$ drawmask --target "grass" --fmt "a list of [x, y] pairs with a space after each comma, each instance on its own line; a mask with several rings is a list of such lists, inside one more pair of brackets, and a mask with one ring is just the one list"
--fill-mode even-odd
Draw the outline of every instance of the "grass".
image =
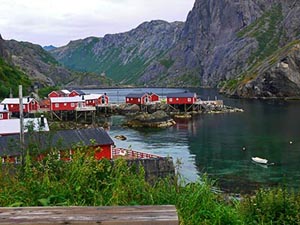
[[42, 161], [36, 162], [33, 155], [26, 154], [24, 166], [14, 167], [10, 165], [2, 166], [0, 173], [0, 206], [4, 207], [9, 206], [13, 207], [20, 206], [105, 206], [128, 205], [157, 205], [172, 204], [176, 205], [181, 224], [189, 225], [200, 224], [300, 224], [300, 218], [298, 214], [300, 207], [300, 196], [282, 189], [262, 190], [258, 191], [256, 195], [244, 197], [242, 201], [230, 201], [223, 195], [212, 191], [215, 184], [204, 176], [202, 180], [187, 184], [179, 174], [172, 178], [159, 179], [154, 183], [148, 183], [144, 178], [145, 173], [141, 168], [138, 173], [135, 167], [129, 167], [124, 159], [118, 159], [112, 164], [107, 160], [96, 161], [93, 157], [93, 150], [78, 146], [71, 162], [64, 162], [57, 160], [58, 152], [54, 150], [49, 151], [47, 157]]

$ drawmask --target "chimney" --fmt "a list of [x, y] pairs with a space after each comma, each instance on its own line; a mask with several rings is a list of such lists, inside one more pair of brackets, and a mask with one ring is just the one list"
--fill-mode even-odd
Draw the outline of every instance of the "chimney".
[[82, 100], [84, 100], [84, 95], [82, 95]]
[[41, 120], [40, 125], [41, 127], [45, 127], [44, 115], [41, 115]]
[[30, 102], [30, 97], [27, 97], [27, 102]]
[[7, 110], [7, 105], [5, 103], [3, 109], [6, 110]]

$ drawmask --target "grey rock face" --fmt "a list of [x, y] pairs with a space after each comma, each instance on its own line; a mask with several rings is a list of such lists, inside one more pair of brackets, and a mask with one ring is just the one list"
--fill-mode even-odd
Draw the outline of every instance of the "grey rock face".
[[257, 98], [287, 97], [300, 96], [300, 44], [296, 44], [289, 49], [288, 53], [280, 54], [279, 60], [273, 65], [261, 66], [259, 73], [260, 74], [257, 78], [250, 81], [244, 85], [241, 85], [233, 94], [243, 97], [250, 98]]
[[71, 42], [66, 46], [56, 49], [51, 52], [55, 58], [69, 68], [83, 71], [104, 73], [109, 77], [114, 79], [122, 83], [134, 83], [136, 79], [151, 62], [167, 52], [170, 49], [174, 47], [178, 40], [183, 26], [182, 22], [169, 23], [161, 20], [155, 20], [157, 21], [146, 22], [140, 25], [136, 28], [128, 32], [116, 34], [108, 34], [101, 38], [97, 38], [93, 37]]

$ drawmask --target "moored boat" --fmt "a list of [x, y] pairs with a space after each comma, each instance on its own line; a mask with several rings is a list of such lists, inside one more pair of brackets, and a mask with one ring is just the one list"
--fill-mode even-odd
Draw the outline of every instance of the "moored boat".
[[252, 157], [252, 160], [257, 163], [263, 164], [267, 164], [269, 162], [267, 161], [269, 160], [258, 157]]

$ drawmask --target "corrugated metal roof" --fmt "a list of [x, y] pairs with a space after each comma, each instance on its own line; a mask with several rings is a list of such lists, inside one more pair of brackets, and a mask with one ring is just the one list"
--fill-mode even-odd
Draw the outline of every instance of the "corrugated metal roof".
[[[0, 120], [0, 135], [2, 135], [15, 134], [20, 133], [20, 119], [8, 119], [6, 120]], [[28, 132], [28, 128], [32, 125], [33, 130], [36, 131], [49, 131], [49, 129], [48, 122], [46, 118], [44, 118], [44, 126], [41, 126], [41, 118], [25, 118], [24, 121], [24, 132]]]
[[166, 97], [169, 98], [177, 98], [175, 97], [182, 98], [191, 98], [195, 97], [196, 94], [195, 93], [187, 92], [181, 92], [179, 93], [170, 93], [166, 94]]
[[[85, 146], [110, 145], [114, 145], [114, 142], [103, 128], [90, 128], [88, 129], [70, 130], [58, 131], [54, 133], [48, 132], [42, 132], [30, 134], [26, 133], [25, 136], [26, 147], [30, 144], [37, 144], [39, 149], [41, 152], [51, 148], [64, 149], [70, 149], [78, 144]], [[0, 137], [0, 156], [7, 155], [17, 155], [21, 154], [19, 144], [19, 135], [12, 135], [10, 136], [6, 136]]]
[[[19, 104], [19, 98], [6, 98], [0, 103], [3, 104]], [[28, 98], [26, 97], [21, 100], [23, 100], [23, 104], [28, 104], [28, 102], [32, 102], [31, 101], [35, 99], [33, 98]]]
[[51, 103], [70, 103], [79, 102], [83, 102], [86, 100], [83, 100], [81, 96], [76, 96], [72, 97], [51, 97], [50, 99]]

